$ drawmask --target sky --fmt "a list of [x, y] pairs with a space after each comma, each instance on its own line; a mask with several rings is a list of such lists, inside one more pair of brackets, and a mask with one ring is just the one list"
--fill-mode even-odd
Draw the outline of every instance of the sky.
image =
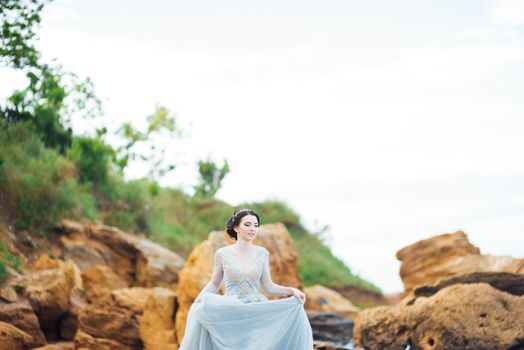
[[[104, 121], [110, 129], [128, 120], [138, 127], [145, 126], [145, 117], [153, 112], [155, 105], [167, 106], [185, 133], [182, 139], [157, 141], [168, 146], [168, 157], [179, 166], [161, 181], [163, 185], [180, 187], [190, 192], [197, 179], [196, 161], [210, 157], [219, 162], [226, 158], [232, 168], [217, 197], [232, 204], [271, 199], [282, 200], [302, 216], [305, 226], [315, 232], [328, 225], [326, 243], [352, 270], [390, 294], [403, 290], [395, 253], [404, 246], [435, 235], [463, 230], [483, 254], [524, 257], [524, 97], [524, 2], [517, 0], [442, 0], [210, 1], [147, 0], [142, 1], [56, 0], [45, 8], [38, 46], [46, 59], [56, 58], [66, 69], [92, 79], [104, 105]], [[0, 97], [25, 84], [21, 73], [3, 69], [0, 73]], [[92, 123], [75, 119], [74, 126], [77, 133], [92, 133]], [[126, 172], [127, 178], [143, 177], [145, 168], [137, 163]]]

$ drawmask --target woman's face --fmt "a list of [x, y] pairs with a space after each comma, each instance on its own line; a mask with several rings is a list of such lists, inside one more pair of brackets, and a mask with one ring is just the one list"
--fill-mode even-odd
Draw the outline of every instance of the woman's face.
[[237, 239], [245, 241], [252, 241], [255, 237], [258, 231], [258, 221], [256, 216], [250, 215], [246, 215], [241, 218], [239, 225], [234, 227], [234, 229], [237, 233]]

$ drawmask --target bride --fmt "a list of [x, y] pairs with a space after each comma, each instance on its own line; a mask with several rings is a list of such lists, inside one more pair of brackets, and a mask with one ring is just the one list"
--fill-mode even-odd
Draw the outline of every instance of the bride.
[[[184, 336], [180, 350], [313, 350], [312, 330], [303, 307], [306, 300], [305, 294], [296, 288], [282, 286], [272, 282], [269, 266], [269, 254], [267, 250], [252, 243], [257, 233], [260, 222], [259, 215], [250, 209], [241, 209], [236, 211], [227, 223], [226, 231], [237, 243], [218, 249], [214, 257], [214, 266], [211, 280], [201, 291], [190, 308]], [[288, 297], [281, 299], [269, 301], [265, 296], [259, 293], [259, 284], [267, 294]], [[216, 294], [220, 287], [223, 279], [225, 295]]]

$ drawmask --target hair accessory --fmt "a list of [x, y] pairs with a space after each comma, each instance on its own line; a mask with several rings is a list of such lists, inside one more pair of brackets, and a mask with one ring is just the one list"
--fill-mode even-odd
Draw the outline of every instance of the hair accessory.
[[252, 211], [251, 210], [250, 208], [241, 208], [243, 209], [239, 209], [236, 211], [235, 212], [233, 216], [235, 216], [242, 212], [248, 211]]

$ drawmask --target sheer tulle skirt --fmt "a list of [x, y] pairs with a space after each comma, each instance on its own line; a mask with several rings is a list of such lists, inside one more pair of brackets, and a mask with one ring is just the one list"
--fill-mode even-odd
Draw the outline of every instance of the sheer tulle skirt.
[[299, 300], [294, 297], [270, 301], [246, 303], [234, 297], [207, 293], [203, 297], [201, 303], [192, 304], [187, 321], [185, 334], [180, 350], [306, 350], [313, 349], [311, 328], [302, 304]]

